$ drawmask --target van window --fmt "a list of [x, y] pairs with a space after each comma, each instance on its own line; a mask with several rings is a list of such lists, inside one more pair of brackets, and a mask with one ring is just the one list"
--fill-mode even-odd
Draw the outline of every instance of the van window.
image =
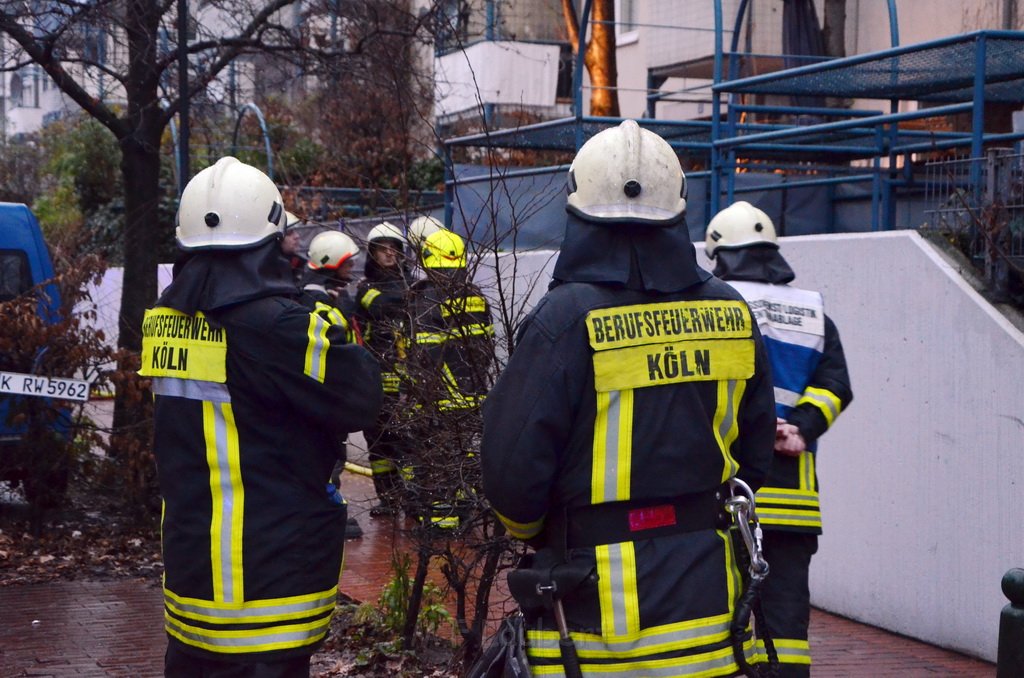
[[29, 290], [32, 286], [32, 280], [27, 257], [24, 251], [17, 250], [0, 250], [0, 302], [12, 299]]

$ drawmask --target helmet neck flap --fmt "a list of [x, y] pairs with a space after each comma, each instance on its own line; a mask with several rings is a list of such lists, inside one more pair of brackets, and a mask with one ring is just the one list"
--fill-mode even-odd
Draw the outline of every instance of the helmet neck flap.
[[787, 284], [795, 278], [794, 272], [775, 245], [766, 243], [728, 249], [722, 248], [716, 249], [714, 274], [724, 280], [760, 282], [775, 284]]
[[297, 293], [288, 259], [281, 253], [278, 238], [249, 249], [239, 250], [198, 250], [187, 255], [171, 283], [161, 296], [157, 305], [169, 307], [193, 316], [197, 311], [210, 312], [238, 303], [270, 296], [292, 296]]
[[588, 222], [569, 212], [565, 234], [553, 273], [554, 283], [577, 282], [620, 285], [629, 289], [666, 293], [681, 291], [710, 279], [711, 275], [697, 265], [695, 251], [684, 221], [671, 226], [647, 226]]

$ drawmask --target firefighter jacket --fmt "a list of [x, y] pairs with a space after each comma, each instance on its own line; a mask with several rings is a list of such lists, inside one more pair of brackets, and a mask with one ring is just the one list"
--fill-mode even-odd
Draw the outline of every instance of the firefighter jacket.
[[307, 276], [297, 300], [308, 309], [315, 312], [331, 324], [340, 326], [344, 330], [347, 343], [364, 345], [361, 328], [355, 316], [355, 304], [345, 288], [337, 290], [336, 297], [327, 292], [327, 286], [317, 279]]
[[151, 378], [155, 402], [155, 453], [163, 501], [162, 532], [164, 562], [165, 627], [171, 641], [190, 653], [234, 661], [270, 661], [288, 656], [310, 654], [326, 635], [336, 599], [346, 521], [345, 507], [332, 502], [324, 489], [336, 459], [336, 437], [372, 424], [381, 404], [379, 368], [367, 350], [346, 342], [343, 330], [289, 298], [294, 291], [286, 261], [273, 268], [274, 280], [251, 261], [269, 254], [249, 251], [233, 256], [218, 252], [200, 253], [188, 262], [143, 322], [142, 375]]
[[[792, 275], [772, 275], [788, 266], [775, 248], [759, 247], [743, 258], [723, 251], [716, 269], [747, 301], [762, 332], [772, 369], [777, 416], [798, 427], [808, 447], [797, 457], [776, 455], [767, 481], [757, 494], [757, 509], [763, 528], [821, 534], [822, 528], [816, 462], [817, 440], [834, 422], [853, 398], [845, 357], [837, 328], [826, 314], [820, 293], [789, 286]], [[783, 280], [779, 283], [762, 282], [758, 280]]]
[[400, 374], [407, 352], [406, 328], [410, 322], [409, 299], [409, 272], [402, 267], [389, 271], [378, 266], [369, 257], [366, 268], [366, 277], [358, 284], [355, 298], [356, 316], [362, 329], [365, 345], [378, 359], [381, 365], [385, 394], [398, 395]]
[[[509, 361], [483, 406], [484, 426], [481, 454], [484, 494], [512, 536], [564, 548], [570, 561], [596, 565], [597, 583], [564, 599], [565, 610], [585, 675], [734, 675], [737, 669], [730, 644], [729, 626], [742, 582], [733, 543], [719, 519], [723, 483], [738, 475], [756, 489], [769, 471], [775, 427], [767, 358], [746, 304], [734, 290], [697, 269], [688, 237], [664, 251], [668, 264], [688, 272], [645, 271], [642, 257], [610, 273], [640, 287], [653, 280], [668, 290], [630, 289], [623, 285], [572, 282], [579, 269], [555, 266], [562, 277], [527, 318]], [[555, 626], [547, 615], [529, 622], [527, 654], [539, 675], [562, 675]], [[639, 239], [611, 243], [629, 250]], [[601, 275], [589, 262], [583, 275]], [[757, 654], [748, 638], [745, 643], [749, 658]]]
[[416, 390], [423, 394], [439, 413], [478, 408], [491, 385], [494, 350], [494, 331], [490, 306], [478, 288], [467, 280], [464, 269], [459, 269], [450, 277], [419, 280], [410, 287], [412, 299], [411, 337], [415, 345], [417, 364], [409, 376], [416, 384]]

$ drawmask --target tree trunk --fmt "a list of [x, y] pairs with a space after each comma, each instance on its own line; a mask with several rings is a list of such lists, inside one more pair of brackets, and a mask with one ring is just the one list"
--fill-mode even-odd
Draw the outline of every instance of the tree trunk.
[[[617, 117], [620, 113], [617, 90], [616, 39], [614, 21], [614, 0], [594, 0], [592, 7], [592, 34], [591, 39], [584, 48], [584, 61], [592, 86], [590, 115]], [[578, 18], [573, 0], [561, 0], [569, 41], [572, 46], [574, 53], [578, 54], [581, 48], [579, 43]]]
[[614, 0], [594, 0], [593, 11], [594, 24], [592, 30], [593, 36], [587, 48], [585, 62], [590, 76], [592, 89], [591, 98], [591, 115], [598, 116], [618, 117], [620, 113], [617, 89], [617, 74], [615, 26], [611, 23], [596, 23], [600, 22], [614, 22]]
[[829, 57], [840, 58], [846, 56], [845, 43], [846, 9], [846, 0], [825, 0], [824, 9], [824, 22], [823, 31], [826, 53]]
[[[141, 348], [141, 329], [144, 311], [155, 302], [157, 294], [157, 241], [158, 207], [160, 196], [160, 134], [155, 132], [147, 134], [136, 129], [136, 134], [120, 140], [122, 153], [121, 168], [125, 189], [124, 264], [119, 325], [118, 347], [136, 355], [122, 357], [118, 367], [122, 370], [137, 368], [137, 355]], [[118, 388], [115, 400], [113, 454], [132, 447], [133, 430], [143, 435], [149, 429], [144, 424], [148, 421], [149, 401], [144, 395]]]

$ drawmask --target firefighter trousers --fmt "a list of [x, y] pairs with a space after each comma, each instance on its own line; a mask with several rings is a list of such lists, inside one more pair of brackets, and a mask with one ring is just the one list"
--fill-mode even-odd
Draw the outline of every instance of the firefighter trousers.
[[810, 675], [811, 656], [808, 640], [808, 631], [810, 610], [808, 577], [811, 559], [818, 546], [817, 535], [813, 534], [775, 530], [765, 530], [763, 543], [764, 555], [770, 566], [770, 572], [764, 583], [762, 591], [761, 602], [768, 626], [779, 656], [780, 666], [779, 678], [804, 678]]

